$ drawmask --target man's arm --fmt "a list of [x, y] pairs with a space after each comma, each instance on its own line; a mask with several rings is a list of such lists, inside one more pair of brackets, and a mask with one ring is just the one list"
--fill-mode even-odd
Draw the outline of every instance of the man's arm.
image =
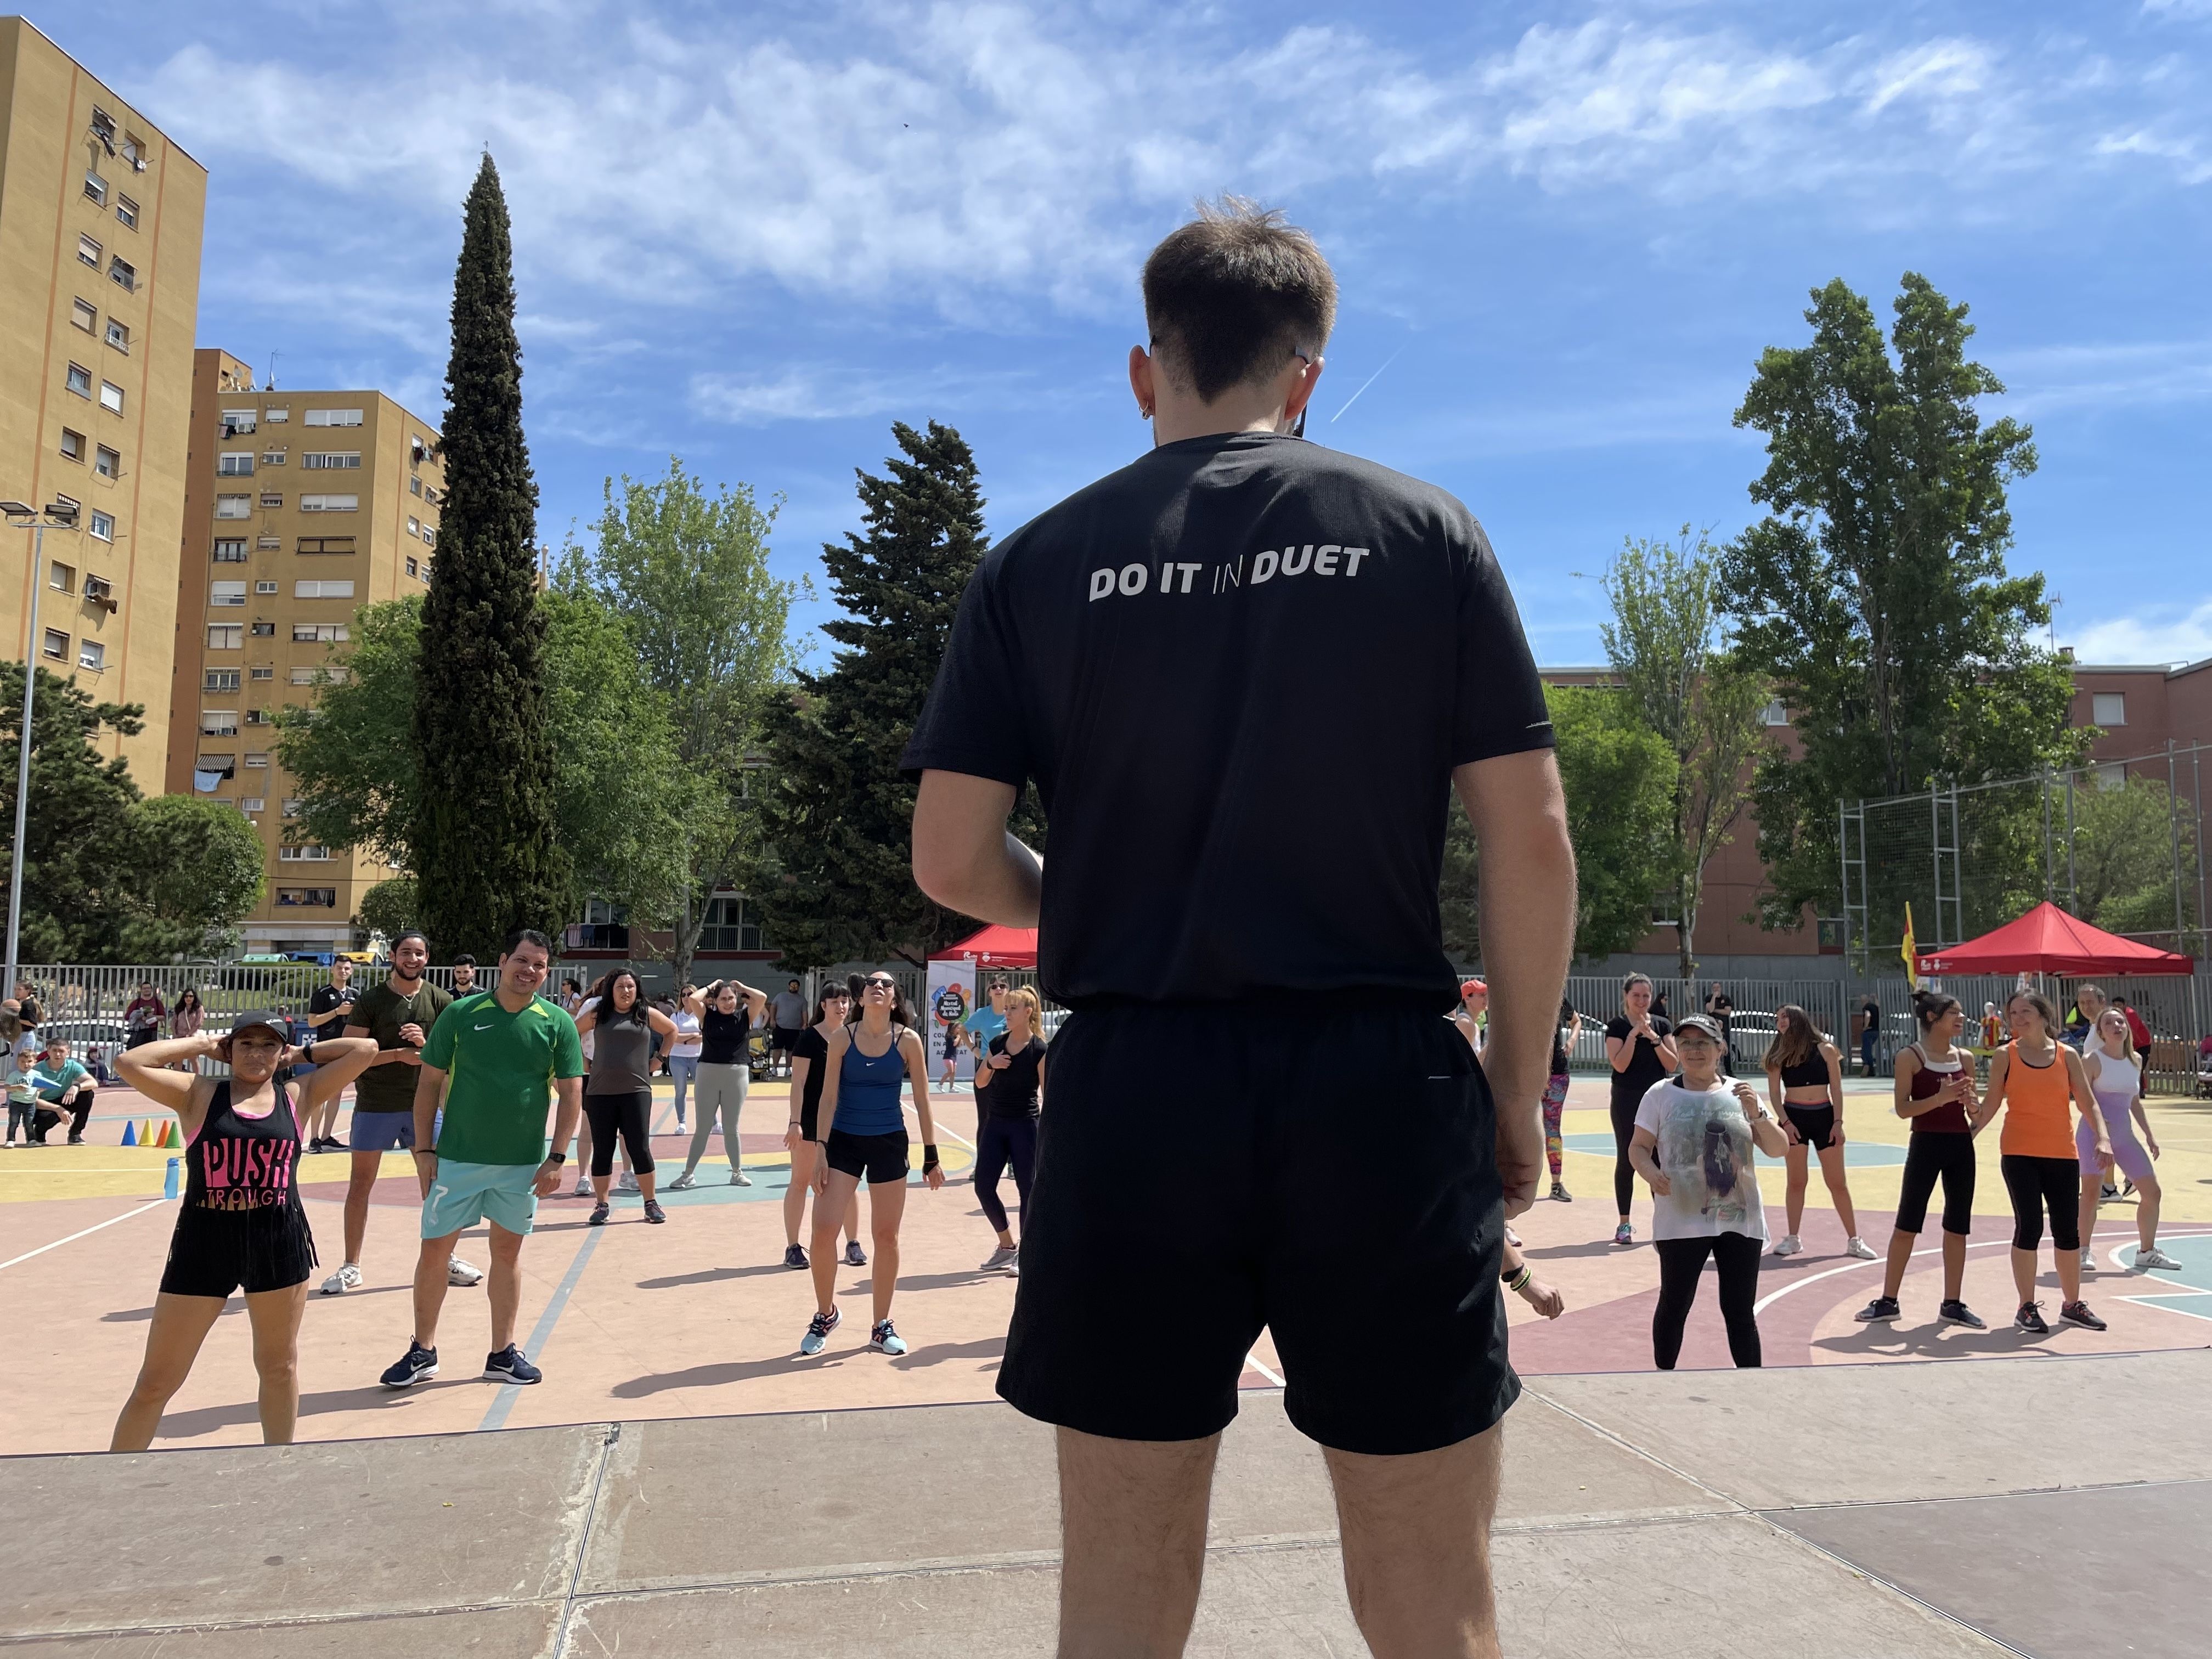
[[447, 1073], [442, 1069], [423, 1062], [420, 1066], [412, 1107], [414, 1137], [414, 1158], [423, 1196], [427, 1199], [435, 1167], [434, 1137], [436, 1114], [442, 1097]]
[[1542, 750], [1501, 756], [1455, 768], [1453, 782], [1470, 819], [1480, 857], [1480, 932], [1490, 996], [1490, 1033], [1481, 1061], [1497, 1105], [1498, 1163], [1508, 1217], [1519, 1214], [1532, 1203], [1545, 1160], [1539, 1104], [1548, 1078], [1553, 1024], [1571, 958], [1576, 916], [1576, 874], [1564, 797], [1553, 753]]
[[554, 1154], [563, 1155], [575, 1136], [581, 1113], [582, 1077], [572, 1076], [555, 1079], [556, 1103], [552, 1151], [541, 1164], [538, 1178], [539, 1196], [548, 1196], [558, 1185], [561, 1165], [552, 1163]]
[[912, 865], [916, 883], [932, 900], [965, 915], [1006, 926], [1033, 928], [1038, 923], [1042, 865], [1036, 854], [1007, 831], [1005, 825], [1018, 797], [1014, 787], [994, 780], [927, 769], [922, 772], [913, 821]]

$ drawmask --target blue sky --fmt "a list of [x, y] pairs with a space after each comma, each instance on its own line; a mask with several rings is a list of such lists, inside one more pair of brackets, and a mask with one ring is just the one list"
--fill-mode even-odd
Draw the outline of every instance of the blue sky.
[[1443, 483], [1490, 527], [1544, 663], [1598, 660], [1599, 572], [1624, 535], [1742, 526], [1761, 451], [1729, 420], [1763, 346], [1801, 343], [1808, 289], [1840, 275], [1881, 308], [1908, 268], [1973, 307], [1978, 351], [2009, 387], [1998, 406], [2033, 424], [2043, 467], [2014, 488], [2015, 567], [2044, 568], [2062, 601], [2056, 635], [2094, 661], [2159, 661], [2212, 655], [2207, 416], [2212, 410], [2212, 0], [1784, 6], [1662, 0], [1574, 5], [937, 5], [563, 0], [242, 0], [223, 6], [79, 2], [29, 15], [188, 146], [212, 172], [199, 334], [295, 386], [375, 386], [435, 417], [460, 201], [484, 143], [499, 161], [514, 217], [529, 431], [551, 542], [594, 510], [608, 473], [657, 474], [670, 455], [786, 501], [775, 547], [787, 574], [817, 571], [817, 545], [856, 524], [852, 469], [880, 465], [893, 419], [949, 421], [974, 444], [998, 534], [1143, 447], [1121, 362], [1142, 328], [1135, 280], [1144, 252], [1202, 194], [1232, 189], [1283, 206], [1322, 240], [1345, 292], [1312, 435]]

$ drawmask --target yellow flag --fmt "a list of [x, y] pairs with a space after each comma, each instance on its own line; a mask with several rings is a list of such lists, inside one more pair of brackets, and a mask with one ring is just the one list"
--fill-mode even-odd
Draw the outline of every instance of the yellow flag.
[[1905, 930], [1900, 951], [1911, 988], [1917, 992], [1919, 988], [1917, 959], [1917, 945], [1911, 907], [1908, 901], [1905, 908]]

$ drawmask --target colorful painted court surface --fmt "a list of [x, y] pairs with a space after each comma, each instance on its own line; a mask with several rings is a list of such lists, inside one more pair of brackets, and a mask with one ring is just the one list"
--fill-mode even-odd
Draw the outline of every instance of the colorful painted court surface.
[[[1017, 1284], [978, 1268], [994, 1243], [968, 1183], [975, 1111], [965, 1095], [939, 1104], [947, 1186], [908, 1194], [895, 1317], [912, 1351], [892, 1359], [865, 1351], [874, 1265], [839, 1268], [843, 1325], [818, 1358], [796, 1353], [813, 1304], [807, 1274], [784, 1267], [785, 1088], [769, 1083], [747, 1103], [741, 1157], [751, 1186], [734, 1187], [718, 1133], [690, 1191], [668, 1194], [669, 1224], [643, 1225], [637, 1198], [617, 1199], [611, 1225], [587, 1227], [588, 1200], [548, 1200], [524, 1251], [520, 1340], [545, 1371], [544, 1384], [523, 1389], [478, 1379], [478, 1356], [489, 1346], [483, 1289], [452, 1291], [442, 1317], [441, 1378], [406, 1393], [386, 1393], [375, 1379], [407, 1346], [418, 1205], [408, 1160], [390, 1155], [373, 1194], [359, 1290], [307, 1302], [301, 1344], [302, 1440], [541, 1425], [989, 1400]], [[1850, 1316], [1878, 1291], [1881, 1263], [1853, 1261], [1816, 1169], [1808, 1194], [1803, 1255], [1765, 1263], [1759, 1313], [1769, 1366], [2190, 1348], [2212, 1345], [2212, 1104], [2153, 1103], [2166, 1197], [2161, 1242], [2180, 1272], [2135, 1272], [2135, 1203], [2104, 1206], [2085, 1297], [2111, 1326], [2103, 1334], [2065, 1327], [2033, 1340], [2010, 1328], [2009, 1220], [1993, 1146], [1985, 1140], [1965, 1295], [1991, 1326], [1982, 1333], [1936, 1324], [1937, 1234], [1931, 1225], [1903, 1289], [1904, 1317], [1894, 1324], [1858, 1325]], [[138, 1364], [175, 1206], [161, 1196], [167, 1149], [119, 1146], [127, 1125], [138, 1140], [149, 1115], [134, 1096], [105, 1091], [84, 1146], [0, 1151], [0, 1294], [9, 1338], [0, 1355], [0, 1396], [19, 1402], [0, 1427], [0, 1450], [16, 1453], [100, 1449]], [[1637, 1245], [1615, 1247], [1604, 1080], [1577, 1078], [1565, 1117], [1567, 1203], [1541, 1201], [1516, 1224], [1535, 1270], [1563, 1290], [1570, 1311], [1549, 1324], [1510, 1297], [1514, 1362], [1528, 1374], [1647, 1370], [1657, 1268], [1648, 1243], [1649, 1201], [1636, 1200]], [[258, 1439], [244, 1304], [234, 1298], [161, 1426], [157, 1445], [200, 1446]], [[1881, 1250], [1897, 1198], [1905, 1134], [1883, 1088], [1854, 1084], [1847, 1104], [1847, 1164], [1862, 1234]], [[347, 1153], [303, 1158], [305, 1199], [326, 1273], [340, 1261]], [[1710, 1279], [1680, 1361], [1686, 1369], [1729, 1364]], [[655, 1155], [672, 1175], [687, 1152], [665, 1080], [657, 1103]], [[1254, 1389], [1279, 1386], [1273, 1349], [1263, 1336], [1243, 1379]], [[1783, 1231], [1784, 1171], [1761, 1160], [1770, 1229]], [[2041, 1291], [2050, 1314], [2059, 1298], [2045, 1249]], [[469, 1234], [458, 1253], [483, 1264], [483, 1237]]]

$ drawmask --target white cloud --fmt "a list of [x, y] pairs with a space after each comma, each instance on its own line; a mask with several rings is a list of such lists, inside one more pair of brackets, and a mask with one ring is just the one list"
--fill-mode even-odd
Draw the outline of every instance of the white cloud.
[[2179, 606], [2154, 607], [2142, 615], [2109, 618], [2081, 629], [2072, 640], [2077, 660], [2086, 663], [2131, 664], [2191, 662], [2212, 657], [2212, 597], [2184, 611]]
[[2148, 406], [2203, 401], [2212, 398], [2212, 338], [2042, 347], [1994, 353], [1990, 362], [2007, 387], [2003, 412], [2033, 420], [2062, 410], [2115, 408], [2139, 410]]

